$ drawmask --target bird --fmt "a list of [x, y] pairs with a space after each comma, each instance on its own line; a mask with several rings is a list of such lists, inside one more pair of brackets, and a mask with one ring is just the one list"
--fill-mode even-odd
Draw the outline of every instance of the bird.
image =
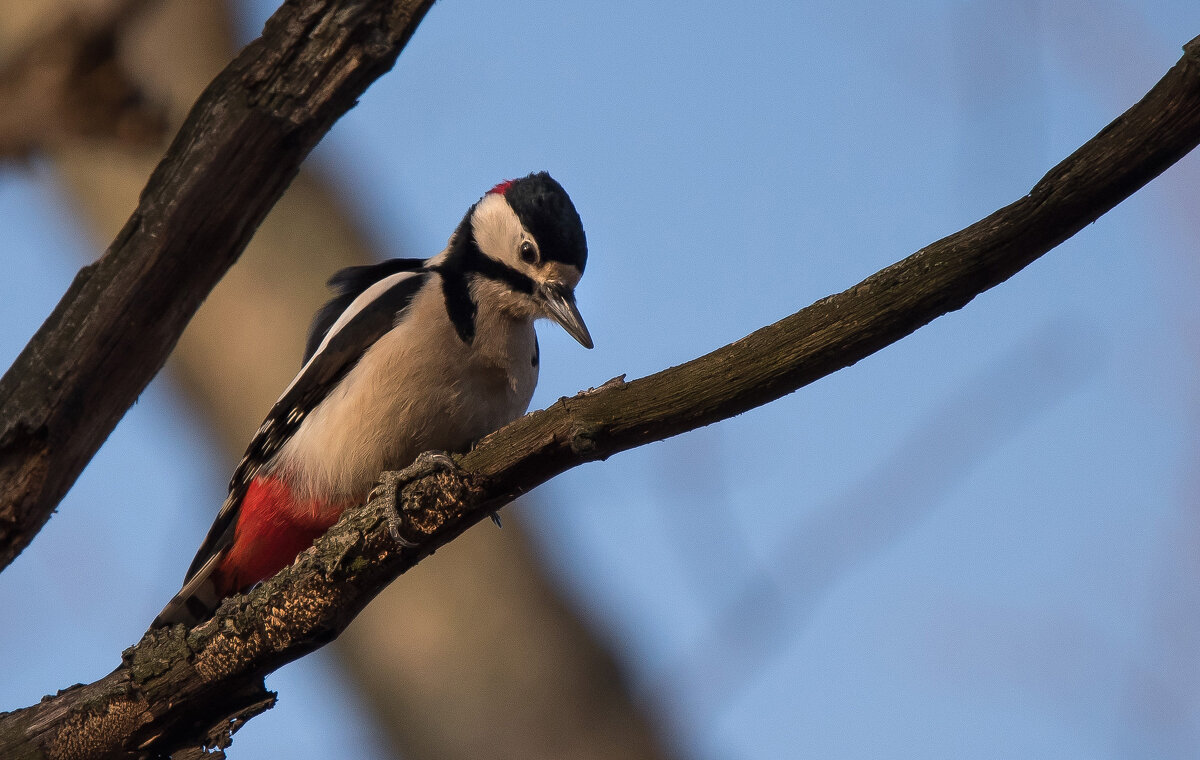
[[429, 259], [402, 258], [339, 270], [328, 282], [334, 295], [315, 315], [308, 336], [302, 366], [259, 427], [231, 479], [227, 497], [188, 570], [182, 588], [153, 620], [152, 629], [179, 623], [192, 626], [210, 617], [223, 598], [246, 590], [290, 564], [348, 508], [366, 501], [382, 471], [402, 469], [425, 451], [464, 452], [477, 440], [525, 413], [538, 379], [540, 357], [534, 322], [548, 317], [589, 350], [594, 345], [573, 294], [587, 262], [587, 242], [580, 217], [565, 189], [545, 171], [497, 184], [469, 208], [442, 251]]

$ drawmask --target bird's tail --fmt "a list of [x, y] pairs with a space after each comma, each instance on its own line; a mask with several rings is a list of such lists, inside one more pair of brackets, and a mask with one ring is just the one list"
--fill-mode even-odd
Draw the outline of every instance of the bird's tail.
[[217, 571], [227, 552], [221, 551], [209, 558], [187, 581], [182, 588], [167, 604], [151, 624], [152, 628], [164, 627], [178, 623], [184, 623], [187, 627], [191, 627], [211, 616], [226, 595], [219, 587]]
[[152, 627], [162, 627], [176, 623], [184, 623], [190, 627], [210, 617], [225, 597], [248, 589], [292, 563], [298, 554], [306, 549], [335, 522], [347, 504], [297, 500], [290, 486], [278, 477], [255, 477], [246, 488], [232, 491], [191, 566], [183, 586], [152, 623]]

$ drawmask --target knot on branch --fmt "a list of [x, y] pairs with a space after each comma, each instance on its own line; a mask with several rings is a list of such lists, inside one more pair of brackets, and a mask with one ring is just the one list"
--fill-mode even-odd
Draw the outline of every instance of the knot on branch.
[[597, 438], [600, 431], [598, 427], [592, 426], [588, 427], [578, 426], [571, 431], [570, 444], [571, 451], [575, 454], [586, 457], [594, 452], [599, 448]]

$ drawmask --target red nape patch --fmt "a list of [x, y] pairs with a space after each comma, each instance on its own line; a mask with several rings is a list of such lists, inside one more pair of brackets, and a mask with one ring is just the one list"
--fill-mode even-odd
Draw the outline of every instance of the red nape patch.
[[504, 195], [516, 180], [505, 180], [493, 187], [487, 194], [497, 194]]
[[297, 500], [284, 480], [271, 476], [254, 478], [240, 504], [233, 543], [214, 576], [219, 591], [224, 595], [240, 592], [269, 577], [288, 565], [334, 523], [344, 507], [332, 509], [325, 503]]

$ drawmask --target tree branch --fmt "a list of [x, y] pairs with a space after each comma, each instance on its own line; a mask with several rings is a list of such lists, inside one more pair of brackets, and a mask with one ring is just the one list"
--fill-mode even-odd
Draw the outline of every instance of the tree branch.
[[[557, 593], [523, 531], [520, 515], [509, 515], [503, 531], [477, 530], [456, 543], [454, 556], [426, 563], [378, 596], [327, 653], [343, 668], [391, 747], [402, 757], [453, 760], [491, 755], [535, 760], [654, 759], [670, 756], [649, 711], [632, 698], [609, 652]], [[23, 148], [47, 160], [94, 232], [110, 243], [135, 206], [146, 179], [203, 89], [237, 54], [229, 1], [211, 0], [0, 0], [0, 50], [22, 51], [0, 62], [0, 103], [18, 106], [0, 110], [0, 162], [9, 148]], [[220, 438], [229, 461], [237, 461], [261, 417], [295, 373], [310, 317], [329, 297], [324, 282], [332, 270], [381, 258], [331, 187], [306, 163], [259, 227], [244, 252], [205, 299], [174, 348], [163, 372], [181, 385]], [[130, 128], [159, 121], [170, 118], [151, 145], [132, 140], [149, 132]], [[5, 26], [14, 15], [40, 19], [21, 33]], [[487, 627], [453, 625], [474, 616], [489, 620]], [[455, 663], [458, 676], [448, 681], [438, 663]], [[523, 699], [502, 698], [520, 691]]]
[[1025, 197], [842, 292], [696, 360], [627, 384], [620, 379], [528, 415], [484, 439], [472, 452], [459, 458], [462, 470], [430, 474], [408, 483], [400, 493], [407, 539], [417, 545], [399, 549], [388, 532], [388, 503], [411, 474], [386, 473], [381, 491], [368, 505], [351, 511], [293, 565], [248, 594], [227, 599], [213, 619], [188, 632], [182, 626], [148, 632], [110, 675], [92, 684], [73, 687], [30, 707], [0, 717], [0, 755], [19, 757], [133, 757], [167, 753], [199, 743], [224, 744], [240, 722], [271, 706], [262, 676], [332, 640], [381, 588], [501, 504], [571, 467], [720, 420], [779, 397], [866, 356], [998, 284], [1126, 198], [1200, 143], [1200, 40], [1187, 44], [1184, 56], [1142, 100], [1050, 172]]
[[246, 47], [201, 96], [143, 192], [138, 207], [103, 257], [80, 272], [59, 304], [0, 382], [0, 568], [4, 567], [28, 544], [104, 439], [160, 367], [200, 302], [242, 251], [254, 231], [294, 176], [307, 153], [371, 82], [390, 68], [433, 0], [289, 0], [267, 22], [262, 37]]

